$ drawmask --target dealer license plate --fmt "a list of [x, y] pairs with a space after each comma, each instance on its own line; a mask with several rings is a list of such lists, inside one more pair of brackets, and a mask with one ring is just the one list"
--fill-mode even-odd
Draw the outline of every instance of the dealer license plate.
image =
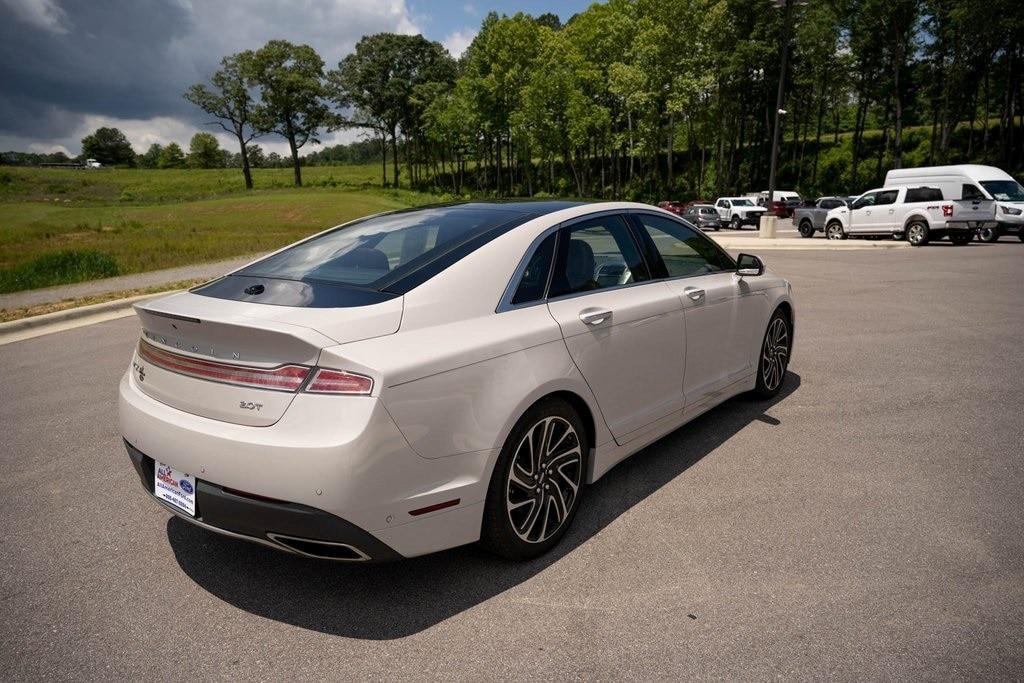
[[154, 493], [157, 497], [190, 515], [195, 517], [195, 477], [174, 469], [168, 465], [155, 461]]

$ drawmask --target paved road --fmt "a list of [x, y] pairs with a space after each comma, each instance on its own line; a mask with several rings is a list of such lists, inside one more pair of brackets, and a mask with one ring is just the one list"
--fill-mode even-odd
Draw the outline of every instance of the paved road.
[[1024, 436], [1020, 407], [1024, 402], [1024, 243], [880, 252], [773, 252], [765, 260], [792, 280], [799, 305], [795, 355], [785, 392], [770, 405], [734, 399], [616, 468], [589, 491], [575, 525], [558, 551], [532, 563], [508, 565], [471, 547], [386, 566], [343, 566], [307, 561], [206, 533], [174, 519], [143, 496], [117, 435], [115, 389], [138, 330], [130, 318], [0, 347], [0, 669], [6, 679], [385, 678], [825, 678], [1018, 678], [1024, 675]]

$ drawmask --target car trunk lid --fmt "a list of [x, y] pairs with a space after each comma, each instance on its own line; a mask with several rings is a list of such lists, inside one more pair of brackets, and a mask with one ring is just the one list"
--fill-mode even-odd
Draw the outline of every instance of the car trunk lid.
[[144, 393], [174, 408], [213, 419], [252, 426], [268, 426], [280, 420], [317, 362], [322, 348], [394, 333], [401, 322], [402, 304], [400, 296], [375, 305], [334, 309], [312, 309], [234, 301], [183, 293], [135, 306], [143, 331], [133, 362], [133, 382]]

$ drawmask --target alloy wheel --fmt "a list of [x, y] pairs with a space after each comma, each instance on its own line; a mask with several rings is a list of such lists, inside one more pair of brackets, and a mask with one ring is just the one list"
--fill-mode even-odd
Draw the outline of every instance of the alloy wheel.
[[789, 348], [788, 331], [785, 320], [778, 316], [772, 322], [766, 335], [762, 351], [762, 378], [765, 388], [769, 391], [773, 391], [780, 385], [786, 369]]
[[568, 518], [578, 497], [583, 475], [583, 460], [579, 437], [572, 425], [562, 417], [552, 416], [538, 421], [520, 441], [512, 458], [506, 489], [506, 509], [511, 526], [519, 538], [529, 543], [541, 543], [556, 533]]
[[923, 240], [925, 232], [923, 226], [919, 223], [913, 223], [908, 229], [908, 240], [911, 244], [916, 245], [920, 244]]
[[827, 238], [835, 240], [842, 239], [843, 235], [843, 231], [842, 226], [837, 223], [833, 223], [828, 226], [827, 233]]

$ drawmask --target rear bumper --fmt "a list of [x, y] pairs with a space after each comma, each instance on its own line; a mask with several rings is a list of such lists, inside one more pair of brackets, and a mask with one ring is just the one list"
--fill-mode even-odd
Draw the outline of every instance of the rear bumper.
[[368, 532], [332, 514], [305, 505], [252, 497], [200, 479], [196, 479], [196, 517], [191, 516], [159, 500], [154, 494], [154, 460], [125, 441], [126, 449], [143, 487], [152, 497], [182, 519], [207, 529], [233, 537], [256, 542], [293, 553], [320, 558], [348, 561], [385, 561], [399, 559], [401, 555]]
[[[285, 536], [349, 543], [373, 560], [415, 556], [479, 540], [483, 504], [494, 456], [493, 450], [426, 460], [414, 452], [381, 403], [375, 398], [298, 394], [286, 413], [273, 426], [257, 427], [228, 423], [187, 413], [164, 404], [138, 390], [133, 373], [125, 373], [119, 388], [119, 426], [142, 478], [146, 490], [152, 495], [152, 473], [144, 469], [155, 460], [197, 477], [198, 520], [163, 506], [192, 522], [223, 533], [300, 553]], [[414, 512], [457, 499], [458, 505], [420, 514]]]
[[994, 228], [998, 225], [995, 220], [983, 220], [981, 221], [947, 221], [944, 227], [945, 231], [971, 231], [988, 228]]

